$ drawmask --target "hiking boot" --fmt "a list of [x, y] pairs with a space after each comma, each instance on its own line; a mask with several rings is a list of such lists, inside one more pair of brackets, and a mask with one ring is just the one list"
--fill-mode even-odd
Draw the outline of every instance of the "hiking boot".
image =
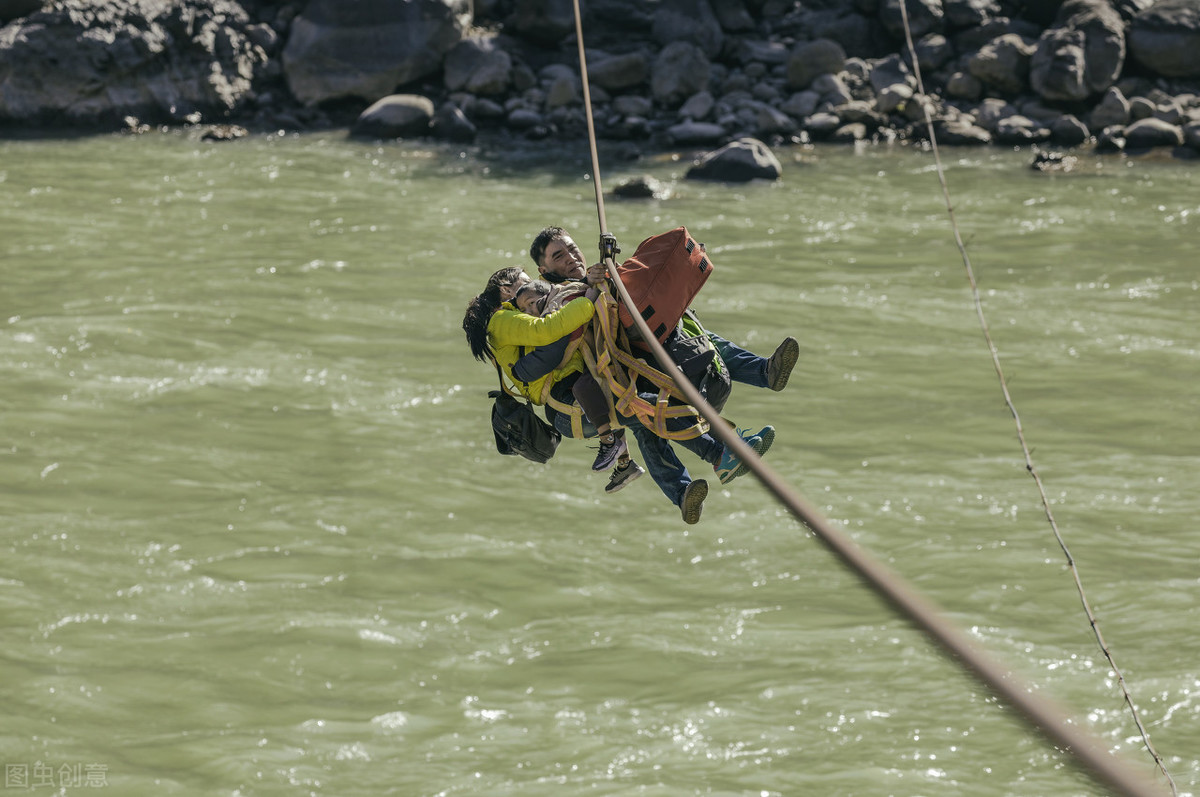
[[610, 432], [600, 438], [600, 444], [598, 452], [592, 466], [592, 471], [601, 471], [608, 470], [622, 454], [627, 451], [627, 446], [623, 432]]
[[799, 349], [797, 339], [789, 336], [782, 341], [768, 360], [767, 373], [768, 388], [777, 392], [782, 390], [786, 387], [792, 370], [798, 359]]
[[609, 494], [617, 492], [644, 474], [645, 470], [634, 461], [630, 459], [614, 468], [610, 476], [610, 479], [604, 491]]
[[[726, 448], [722, 454], [721, 460], [713, 467], [721, 484], [726, 484], [748, 472], [749, 466], [734, 454], [730, 449]], [[773, 426], [767, 426], [758, 432], [753, 434], [743, 430], [738, 430], [738, 434], [755, 453], [760, 457], [766, 453], [774, 442], [775, 436], [775, 430]]]
[[701, 479], [691, 481], [685, 489], [680, 502], [680, 507], [683, 521], [690, 525], [698, 522], [701, 515], [703, 502], [708, 494], [708, 486], [706, 481]]

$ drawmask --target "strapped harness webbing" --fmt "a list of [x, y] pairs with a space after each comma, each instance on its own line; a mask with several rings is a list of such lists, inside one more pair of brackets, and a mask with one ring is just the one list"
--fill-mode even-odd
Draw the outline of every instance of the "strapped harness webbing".
[[[671, 377], [630, 354], [625, 330], [618, 322], [618, 306], [605, 285], [595, 300], [596, 313], [590, 326], [594, 337], [594, 347], [582, 347], [584, 359], [590, 371], [608, 387], [607, 393], [614, 408], [620, 415], [637, 417], [644, 426], [659, 437], [670, 440], [694, 439], [710, 429], [708, 422], [695, 408], [688, 404]], [[652, 403], [641, 397], [638, 390], [638, 377], [644, 378], [658, 388], [658, 399]], [[694, 422], [681, 430], [668, 430], [667, 421], [676, 418], [693, 418]], [[670, 403], [672, 399], [682, 403]]]

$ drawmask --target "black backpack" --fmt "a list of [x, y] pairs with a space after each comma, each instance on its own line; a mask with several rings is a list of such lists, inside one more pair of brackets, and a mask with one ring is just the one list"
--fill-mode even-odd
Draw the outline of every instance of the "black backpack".
[[538, 415], [530, 402], [512, 394], [505, 384], [499, 365], [493, 359], [500, 381], [500, 390], [490, 391], [488, 395], [494, 399], [491, 417], [494, 435], [498, 452], [503, 455], [519, 455], [536, 463], [544, 463], [552, 458], [561, 440], [561, 434]]

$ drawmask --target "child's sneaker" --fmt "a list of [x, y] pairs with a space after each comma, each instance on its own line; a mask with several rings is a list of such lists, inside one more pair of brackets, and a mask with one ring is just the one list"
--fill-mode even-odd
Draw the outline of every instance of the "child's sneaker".
[[617, 492], [644, 474], [645, 470], [634, 461], [630, 459], [614, 468], [611, 474], [609, 482], [605, 488], [605, 492], [609, 494]]
[[615, 463], [619, 456], [627, 451], [627, 445], [622, 431], [620, 432], [610, 432], [600, 438], [599, 450], [592, 465], [592, 471], [601, 471], [608, 470]]
[[[726, 484], [748, 472], [749, 467], [727, 447], [722, 454], [721, 460], [713, 467], [721, 484]], [[738, 430], [738, 434], [755, 453], [760, 456], [764, 455], [774, 442], [775, 436], [775, 430], [773, 426], [766, 426], [757, 433], [751, 434], [743, 430]]]
[[680, 502], [680, 507], [683, 521], [690, 525], [698, 522], [701, 515], [703, 503], [708, 493], [708, 486], [706, 481], [701, 479], [691, 481], [685, 489]]

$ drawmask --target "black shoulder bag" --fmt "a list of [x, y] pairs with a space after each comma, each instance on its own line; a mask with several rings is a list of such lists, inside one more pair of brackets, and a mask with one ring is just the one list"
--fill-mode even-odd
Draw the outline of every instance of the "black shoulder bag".
[[519, 455], [538, 463], [545, 463], [553, 456], [561, 438], [560, 433], [537, 414], [531, 402], [515, 395], [506, 385], [499, 364], [492, 357], [500, 382], [500, 391], [489, 391], [489, 397], [494, 399], [492, 411], [492, 425], [498, 452], [503, 455]]

